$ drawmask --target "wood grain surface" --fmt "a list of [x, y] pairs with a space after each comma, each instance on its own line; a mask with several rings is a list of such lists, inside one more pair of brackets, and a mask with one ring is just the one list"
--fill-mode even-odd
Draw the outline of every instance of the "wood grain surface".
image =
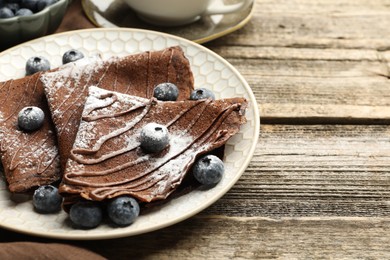
[[[112, 240], [96, 241], [58, 241], [33, 237], [2, 230], [1, 242], [15, 241], [64, 242], [89, 249], [110, 259], [390, 259], [390, 34], [390, 0], [256, 0], [256, 8], [251, 21], [242, 29], [204, 45], [231, 62], [248, 81], [257, 99], [261, 116], [260, 138], [252, 161], [242, 177], [226, 195], [206, 210], [187, 220], [167, 228], [138, 236]], [[72, 1], [72, 19], [83, 21], [82, 27], [86, 28], [91, 26], [83, 15], [78, 1]], [[65, 20], [63, 30], [69, 30], [77, 26]]]
[[272, 122], [285, 121], [286, 117], [307, 121], [314, 118], [317, 123], [319, 117], [331, 122], [355, 119], [360, 122], [366, 119], [384, 121], [388, 122], [390, 111], [389, 105], [390, 101], [388, 89], [390, 76], [390, 44], [389, 40], [390, 30], [390, 2], [379, 0], [370, 1], [366, 0], [351, 1], [347, 0], [314, 1], [310, 0], [282, 1], [278, 0], [257, 0], [254, 15], [250, 23], [241, 30], [206, 45], [231, 62], [245, 77], [252, 87], [261, 110], [262, 120], [267, 123], [270, 118]]

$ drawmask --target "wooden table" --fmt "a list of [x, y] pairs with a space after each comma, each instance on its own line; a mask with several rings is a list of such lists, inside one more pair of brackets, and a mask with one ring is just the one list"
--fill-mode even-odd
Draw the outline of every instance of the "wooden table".
[[[23, 235], [1, 230], [1, 241], [24, 241], [57, 242], [72, 244], [86, 248], [112, 259], [326, 259], [390, 259], [390, 253], [390, 67], [390, 0], [256, 0], [256, 9], [252, 19], [243, 29], [204, 45], [232, 63], [249, 82], [257, 99], [261, 114], [261, 134], [253, 160], [240, 180], [223, 198], [201, 213], [176, 225], [154, 232], [133, 237], [104, 241], [57, 241]], [[59, 31], [89, 27], [93, 27], [83, 15], [78, 1], [73, 1], [73, 5]], [[78, 18], [81, 22], [76, 26], [69, 21]]]

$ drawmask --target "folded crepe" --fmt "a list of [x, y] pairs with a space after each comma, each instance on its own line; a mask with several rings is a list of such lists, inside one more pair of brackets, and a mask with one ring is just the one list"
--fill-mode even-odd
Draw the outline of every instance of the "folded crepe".
[[[180, 184], [186, 174], [198, 156], [209, 152], [225, 144], [229, 138], [238, 132], [241, 124], [246, 122], [244, 114], [248, 102], [243, 98], [222, 99], [214, 101], [210, 99], [177, 101], [158, 101], [154, 98], [148, 99], [106, 90], [92, 86], [89, 90], [89, 95], [84, 107], [79, 129], [68, 160], [59, 190], [65, 198], [65, 209], [79, 199], [102, 201], [122, 195], [129, 195], [143, 202], [150, 202], [167, 198]], [[140, 132], [143, 126], [152, 122], [164, 125], [168, 128], [170, 136], [169, 146], [161, 152], [155, 153], [145, 153], [140, 146]]]
[[[60, 179], [59, 159], [54, 127], [50, 119], [49, 111], [43, 90], [43, 87], [39, 79], [41, 72], [36, 74], [19, 79], [11, 80], [4, 82], [0, 82], [0, 154], [6, 181], [11, 192], [24, 192], [35, 186], [51, 183]], [[19, 111], [26, 106], [36, 106], [41, 108], [45, 114], [45, 118], [43, 126], [39, 130], [32, 132], [25, 132], [19, 129], [17, 121]]]
[[172, 47], [159, 51], [150, 51], [128, 56], [122, 58], [114, 57], [105, 61], [87, 65], [82, 67], [76, 66], [69, 66], [64, 70], [44, 74], [41, 78], [57, 134], [61, 166], [64, 167], [69, 157], [72, 146], [76, 136], [83, 108], [88, 92], [88, 86], [95, 85], [102, 88], [132, 95], [149, 98], [153, 96], [153, 91], [155, 86], [160, 83], [169, 82], [176, 84], [179, 89], [179, 100], [188, 99], [193, 88], [194, 81], [189, 62], [180, 47]]

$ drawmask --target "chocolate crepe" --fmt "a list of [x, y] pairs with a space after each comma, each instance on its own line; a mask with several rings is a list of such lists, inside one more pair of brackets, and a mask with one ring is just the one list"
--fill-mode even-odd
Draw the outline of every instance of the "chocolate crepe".
[[[64, 175], [59, 189], [61, 194], [65, 197], [65, 207], [79, 198], [101, 201], [126, 194], [132, 196], [142, 202], [149, 202], [167, 198], [179, 185], [195, 160], [199, 155], [207, 153], [226, 143], [228, 139], [239, 131], [240, 127], [245, 121], [244, 112], [248, 102], [243, 98], [237, 98], [217, 100], [213, 101], [209, 99], [202, 100], [170, 101], [165, 102], [133, 96], [105, 90], [92, 86], [82, 114], [82, 120], [66, 166]], [[152, 122], [164, 125], [168, 128], [170, 135], [170, 141], [169, 146], [159, 153], [145, 153], [140, 147], [139, 137], [142, 126]]]
[[[40, 72], [20, 79], [6, 81], [0, 83], [0, 154], [6, 179], [9, 185], [10, 192], [23, 192], [28, 190], [35, 186], [51, 183], [60, 179], [59, 160], [54, 127], [51, 121], [49, 111], [40, 80], [39, 82]], [[45, 114], [45, 120], [43, 125], [39, 130], [32, 132], [27, 132], [21, 131], [18, 127], [17, 120], [19, 111], [25, 106], [36, 106], [41, 108]]]
[[164, 82], [170, 82], [176, 84], [179, 89], [179, 100], [187, 99], [193, 89], [194, 81], [189, 62], [180, 47], [173, 47], [158, 51], [154, 51], [137, 54], [121, 58], [115, 57], [105, 61], [87, 65], [82, 67], [76, 66], [69, 66], [64, 70], [45, 74], [41, 77], [51, 113], [56, 129], [58, 139], [61, 164], [64, 167], [69, 156], [71, 148], [76, 136], [83, 108], [88, 92], [88, 86], [94, 85], [106, 89], [148, 98], [152, 96], [154, 87], [158, 84]]

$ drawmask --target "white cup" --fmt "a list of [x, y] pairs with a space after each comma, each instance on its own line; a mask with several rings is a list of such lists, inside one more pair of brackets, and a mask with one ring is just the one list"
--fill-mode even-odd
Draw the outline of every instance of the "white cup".
[[202, 16], [218, 14], [225, 14], [237, 12], [249, 6], [253, 0], [242, 0], [238, 3], [229, 5], [225, 5], [222, 0], [124, 0], [133, 10], [137, 12], [141, 19], [153, 24], [161, 26], [175, 26], [188, 24], [197, 20]]

